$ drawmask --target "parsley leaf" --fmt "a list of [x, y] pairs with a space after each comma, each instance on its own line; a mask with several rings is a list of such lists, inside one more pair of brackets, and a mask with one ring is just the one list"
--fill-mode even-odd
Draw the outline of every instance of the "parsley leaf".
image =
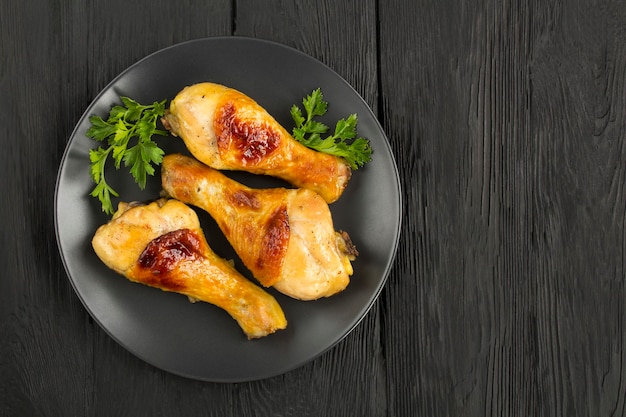
[[[153, 135], [167, 136], [167, 132], [156, 128], [157, 121], [164, 115], [166, 100], [155, 102], [151, 105], [143, 105], [127, 97], [120, 97], [123, 105], [112, 106], [107, 120], [93, 114], [89, 119], [91, 125], [85, 135], [99, 142], [105, 142], [108, 146], [90, 150], [89, 154], [90, 162], [90, 175], [96, 185], [90, 195], [99, 199], [101, 203], [103, 211], [108, 214], [114, 214], [114, 209], [110, 198], [120, 196], [105, 180], [105, 168], [109, 155], [113, 160], [115, 168], [119, 169], [123, 163], [125, 167], [130, 167], [130, 172], [141, 190], [145, 188], [148, 175], [154, 175], [155, 170], [153, 165], [159, 165], [162, 161], [165, 152], [151, 139]], [[137, 140], [135, 145], [129, 146], [131, 140]]]
[[327, 111], [328, 103], [324, 101], [320, 88], [314, 90], [302, 100], [302, 105], [306, 114], [306, 118], [299, 106], [293, 105], [289, 111], [295, 124], [292, 134], [295, 139], [306, 146], [315, 150], [344, 158], [354, 171], [371, 160], [372, 150], [368, 140], [357, 136], [357, 131], [356, 127], [358, 119], [356, 114], [351, 114], [347, 118], [337, 121], [333, 134], [323, 138], [321, 137], [329, 131], [329, 126], [313, 119], [318, 116], [323, 116]]

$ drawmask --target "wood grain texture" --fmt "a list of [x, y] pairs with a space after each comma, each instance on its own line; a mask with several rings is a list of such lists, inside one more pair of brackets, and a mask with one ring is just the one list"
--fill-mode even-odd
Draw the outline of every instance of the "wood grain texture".
[[[484, 1], [342, 0], [338, 1], [230, 0], [165, 2], [7, 0], [0, 2], [0, 130], [3, 147], [0, 157], [0, 262], [6, 269], [0, 282], [0, 416], [186, 416], [626, 416], [626, 3], [618, 0]], [[154, 51], [185, 40], [218, 35], [251, 36], [284, 43], [321, 60], [353, 85], [379, 117], [397, 158], [405, 201], [401, 244], [392, 273], [379, 301], [356, 329], [337, 346], [301, 368], [267, 380], [238, 384], [203, 383], [171, 375], [139, 360], [115, 342], [91, 320], [72, 289], [58, 255], [53, 224], [54, 188], [59, 161], [75, 124], [96, 94], [125, 68]]]
[[[232, 2], [223, 0], [208, 2], [189, 1], [177, 2], [102, 2], [88, 8], [87, 18], [90, 23], [90, 36], [93, 40], [88, 49], [95, 50], [90, 62], [97, 62], [99, 56], [115, 60], [99, 69], [93, 68], [89, 73], [96, 76], [94, 95], [114, 77], [134, 62], [153, 52], [176, 43], [198, 38], [229, 35], [232, 31]], [[201, 411], [204, 416], [230, 416], [232, 401], [231, 388], [226, 385], [206, 384], [170, 375], [143, 362], [121, 347], [99, 328], [94, 334], [93, 390], [94, 404], [90, 411], [97, 416], [117, 415], [122, 416], [153, 415], [195, 415]], [[126, 11], [119, 17], [119, 9]], [[206, 401], [217, 397], [219, 401]], [[134, 40], [130, 45], [128, 39]]]
[[375, 111], [378, 97], [376, 24], [376, 2], [372, 0], [350, 0], [335, 2], [330, 0], [318, 1], [268, 1], [238, 0], [237, 5], [237, 14], [235, 35], [256, 37], [270, 40], [291, 46], [323, 62], [349, 82]]
[[[407, 195], [407, 227], [399, 255], [400, 272], [393, 275], [386, 293], [389, 310], [385, 338], [391, 415], [624, 415], [624, 274], [623, 270], [624, 70], [624, 8], [616, 3], [575, 5], [552, 2], [421, 2], [421, 8], [407, 9], [406, 2], [392, 1], [380, 5], [380, 36], [383, 112], [397, 155], [412, 155], [398, 159]], [[416, 304], [415, 314], [403, 322], [395, 319]]]
[[[72, 64], [71, 60], [59, 57], [63, 50], [56, 47], [62, 32], [55, 30], [59, 22], [59, 10], [51, 6], [25, 2], [3, 2], [2, 7], [2, 65], [0, 71], [0, 90], [4, 99], [0, 108], [2, 143], [6, 145], [0, 164], [3, 198], [0, 208], [3, 217], [2, 238], [3, 252], [2, 263], [8, 266], [0, 285], [2, 293], [0, 327], [2, 342], [0, 346], [0, 373], [10, 379], [0, 390], [4, 415], [51, 415], [64, 408], [71, 414], [82, 414], [89, 406], [89, 398], [81, 387], [91, 376], [91, 330], [84, 315], [80, 314], [81, 307], [64, 277], [55, 246], [52, 210], [55, 170], [64, 146], [64, 127], [70, 129], [74, 121], [68, 122], [68, 113], [54, 110], [77, 90], [64, 84], [60, 64]], [[71, 382], [81, 388], [67, 391], [53, 383], [59, 368], [67, 368], [65, 384]], [[54, 61], [59, 61], [58, 70], [54, 70]], [[66, 86], [68, 94], [61, 94]]]
[[[152, 404], [154, 416], [172, 410], [185, 410], [184, 404], [179, 404], [180, 392], [169, 387], [162, 372], [154, 370], [118, 346], [92, 321], [74, 293], [60, 262], [54, 234], [53, 203], [56, 174], [63, 150], [76, 123], [90, 102], [103, 87], [128, 66], [148, 54], [177, 42], [200, 37], [230, 34], [231, 2], [161, 2], [150, 12], [146, 4], [121, 2], [44, 2], [10, 0], [0, 5], [2, 36], [1, 44], [0, 89], [3, 95], [0, 126], [7, 149], [1, 156], [3, 198], [0, 208], [3, 217], [2, 238], [2, 262], [8, 266], [7, 279], [0, 280], [1, 299], [0, 334], [0, 374], [8, 376], [0, 386], [0, 416], [109, 415], [109, 410], [117, 411], [117, 415], [142, 415]], [[184, 381], [194, 388], [184, 391], [191, 397], [203, 395], [204, 385]], [[185, 20], [185, 25], [169, 25], [164, 17]], [[224, 415], [229, 405], [211, 407], [217, 415]], [[194, 401], [187, 401], [194, 411], [198, 409]], [[215, 385], [216, 392], [224, 390]]]
[[[273, 380], [254, 383], [255, 391], [241, 391], [242, 404], [248, 405], [237, 415], [282, 415], [307, 416], [386, 415], [385, 380], [379, 326], [379, 308], [377, 303], [360, 325], [340, 344], [309, 365]], [[323, 62], [349, 82], [374, 110], [377, 103], [376, 6], [374, 0], [337, 2], [332, 0], [299, 2], [238, 0], [234, 35], [262, 38], [288, 45], [312, 56]], [[256, 389], [263, 391], [270, 395], [258, 395]], [[288, 408], [281, 410], [281, 404], [291, 404]]]

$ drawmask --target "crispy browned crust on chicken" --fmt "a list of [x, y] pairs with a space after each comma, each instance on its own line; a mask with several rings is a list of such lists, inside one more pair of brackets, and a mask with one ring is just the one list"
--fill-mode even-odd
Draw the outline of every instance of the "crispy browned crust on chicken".
[[358, 253], [345, 232], [335, 232], [328, 204], [316, 193], [306, 189], [287, 189], [283, 188], [253, 189], [235, 181], [190, 157], [175, 154], [165, 156], [162, 165], [162, 183], [164, 191], [170, 196], [203, 209], [213, 217], [243, 262], [261, 284], [267, 287], [272, 286], [281, 292], [294, 298], [308, 300], [331, 296], [345, 289], [353, 272], [351, 262]]
[[197, 216], [193, 210], [180, 201], [162, 199], [147, 205], [131, 205], [122, 203], [110, 222], [102, 226], [96, 231], [92, 244], [97, 255], [107, 266], [132, 281], [168, 291], [186, 295], [192, 299], [211, 303], [227, 311], [238, 323], [248, 338], [262, 337], [286, 327], [287, 323], [283, 312], [274, 297], [244, 277], [227, 261], [217, 256], [210, 248], [201, 229]]
[[351, 168], [342, 158], [312, 150], [298, 142], [262, 107], [249, 97], [238, 91], [215, 83], [199, 83], [185, 88], [173, 99], [163, 120], [164, 126], [174, 135], [182, 138], [190, 152], [201, 162], [216, 169], [225, 170], [243, 170], [258, 174], [268, 175], [280, 178], [298, 187], [310, 189], [318, 193], [329, 203], [336, 201], [342, 194], [351, 176]]

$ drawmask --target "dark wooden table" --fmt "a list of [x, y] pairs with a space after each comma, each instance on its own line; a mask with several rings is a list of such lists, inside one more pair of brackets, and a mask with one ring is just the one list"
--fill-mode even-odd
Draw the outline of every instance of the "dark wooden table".
[[[272, 1], [262, 0], [162, 1], [3, 0], [0, 4], [0, 126], [3, 146], [0, 152], [1, 275], [0, 284], [0, 416], [626, 416], [626, 3], [622, 1], [458, 1], [370, 0]], [[399, 168], [405, 204], [401, 239], [395, 263], [382, 294], [360, 325], [337, 346], [301, 368], [266, 380], [234, 384], [200, 382], [169, 374], [141, 361], [116, 343], [92, 320], [74, 292], [60, 259], [54, 232], [54, 196], [57, 171], [70, 134], [81, 115], [100, 90], [127, 67], [152, 52], [186, 40], [227, 35], [255, 37], [280, 42], [314, 56], [345, 78], [371, 106], [388, 136]]]

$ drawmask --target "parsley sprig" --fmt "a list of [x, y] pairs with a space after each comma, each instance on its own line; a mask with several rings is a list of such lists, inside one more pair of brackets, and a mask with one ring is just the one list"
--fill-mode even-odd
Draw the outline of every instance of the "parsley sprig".
[[[115, 168], [119, 169], [123, 161], [125, 167], [130, 167], [130, 172], [142, 191], [146, 186], [147, 175], [153, 175], [155, 170], [152, 164], [159, 165], [163, 158], [164, 152], [152, 139], [153, 134], [166, 136], [167, 132], [156, 128], [157, 121], [164, 115], [166, 100], [155, 102], [151, 105], [143, 105], [127, 97], [120, 97], [123, 105], [112, 106], [107, 120], [95, 115], [88, 118], [92, 126], [86, 131], [86, 136], [100, 142], [105, 142], [109, 146], [90, 150], [89, 154], [90, 162], [90, 174], [96, 185], [90, 195], [99, 199], [102, 206], [102, 211], [112, 215], [114, 211], [110, 196], [116, 197], [120, 195], [105, 181], [105, 167], [109, 155], [113, 158]], [[129, 147], [130, 141], [136, 138], [136, 144]]]
[[371, 160], [372, 150], [369, 143], [365, 138], [357, 137], [356, 127], [358, 119], [356, 114], [352, 114], [336, 123], [334, 133], [324, 138], [321, 137], [328, 132], [329, 126], [314, 119], [315, 117], [322, 116], [327, 112], [328, 103], [324, 101], [321, 89], [317, 88], [304, 98], [302, 104], [306, 113], [306, 117], [297, 105], [291, 106], [290, 113], [295, 123], [292, 133], [295, 139], [310, 148], [344, 158], [348, 162], [352, 169], [357, 169]]

